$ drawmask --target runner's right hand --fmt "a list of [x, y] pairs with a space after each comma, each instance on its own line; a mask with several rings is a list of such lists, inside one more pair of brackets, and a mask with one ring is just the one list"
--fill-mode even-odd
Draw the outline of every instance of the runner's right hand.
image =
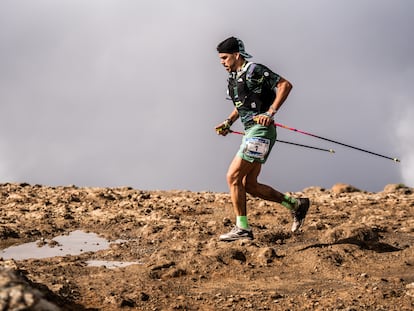
[[230, 133], [230, 129], [231, 125], [229, 121], [227, 120], [226, 120], [220, 124], [219, 125], [215, 127], [216, 133], [219, 135], [225, 136]]

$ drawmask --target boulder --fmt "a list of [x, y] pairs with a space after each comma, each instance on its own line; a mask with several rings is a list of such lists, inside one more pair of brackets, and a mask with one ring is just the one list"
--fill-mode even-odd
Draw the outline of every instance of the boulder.
[[344, 193], [358, 192], [362, 191], [353, 186], [348, 184], [338, 183], [334, 185], [333, 185], [332, 189], [331, 187], [332, 192], [337, 194]]

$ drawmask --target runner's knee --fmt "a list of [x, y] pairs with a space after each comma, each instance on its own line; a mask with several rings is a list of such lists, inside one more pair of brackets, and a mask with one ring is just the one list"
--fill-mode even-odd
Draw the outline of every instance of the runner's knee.
[[242, 185], [242, 179], [238, 173], [236, 172], [229, 171], [226, 176], [227, 182], [229, 186], [240, 185]]

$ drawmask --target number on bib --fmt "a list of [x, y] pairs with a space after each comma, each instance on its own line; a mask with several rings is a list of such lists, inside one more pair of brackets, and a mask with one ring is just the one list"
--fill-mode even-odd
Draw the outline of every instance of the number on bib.
[[265, 158], [269, 150], [270, 140], [265, 138], [251, 137], [253, 138], [246, 138], [244, 151], [245, 155], [252, 157], [252, 158], [263, 159]]

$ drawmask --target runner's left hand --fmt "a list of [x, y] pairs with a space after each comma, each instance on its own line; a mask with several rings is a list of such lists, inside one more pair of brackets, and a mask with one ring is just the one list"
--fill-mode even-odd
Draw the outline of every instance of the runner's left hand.
[[268, 126], [272, 124], [274, 120], [273, 119], [270, 115], [266, 114], [261, 114], [254, 117], [254, 121], [259, 124], [264, 126]]

